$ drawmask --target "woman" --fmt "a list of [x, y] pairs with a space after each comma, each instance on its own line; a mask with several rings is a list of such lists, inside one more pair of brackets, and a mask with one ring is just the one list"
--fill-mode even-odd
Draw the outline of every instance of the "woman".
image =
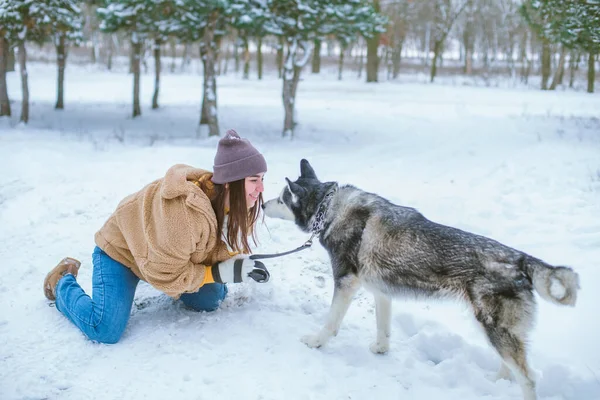
[[104, 343], [115, 343], [121, 338], [129, 318], [136, 288], [140, 278], [173, 298], [180, 298], [186, 306], [199, 311], [211, 311], [216, 309], [227, 293], [226, 283], [238, 283], [252, 279], [259, 282], [268, 282], [269, 274], [263, 264], [249, 259], [250, 249], [248, 235], [256, 242], [254, 227], [262, 205], [263, 178], [267, 168], [265, 158], [248, 142], [231, 129], [219, 142], [214, 164], [214, 173], [184, 165], [175, 165], [168, 170], [164, 178], [158, 179], [120, 202], [116, 210], [95, 236], [96, 247], [93, 253], [93, 292], [90, 298], [75, 280], [81, 262], [72, 258], [65, 258], [47, 276], [44, 282], [44, 293], [47, 298], [56, 302], [56, 308], [61, 312], [92, 340]]

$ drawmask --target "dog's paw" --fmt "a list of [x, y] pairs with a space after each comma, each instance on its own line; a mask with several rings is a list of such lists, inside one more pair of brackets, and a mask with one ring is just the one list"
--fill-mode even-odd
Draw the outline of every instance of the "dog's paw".
[[300, 340], [310, 348], [320, 348], [324, 343], [319, 335], [303, 335]]
[[374, 341], [370, 346], [370, 351], [374, 353], [375, 354], [384, 354], [388, 352], [389, 348], [389, 341]]
[[492, 379], [494, 381], [503, 380], [514, 381], [514, 378], [510, 369], [503, 364], [500, 368], [498, 372], [496, 373]]

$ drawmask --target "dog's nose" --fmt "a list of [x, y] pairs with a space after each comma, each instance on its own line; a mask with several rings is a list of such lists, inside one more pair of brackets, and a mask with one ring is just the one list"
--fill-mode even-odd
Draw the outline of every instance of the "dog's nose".
[[265, 204], [263, 203], [262, 202], [261, 207], [264, 211], [265, 207]]

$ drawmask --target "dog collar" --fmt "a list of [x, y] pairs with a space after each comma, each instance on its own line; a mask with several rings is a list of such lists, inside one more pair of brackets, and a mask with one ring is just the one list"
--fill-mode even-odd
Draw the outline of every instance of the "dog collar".
[[338, 187], [337, 185], [326, 194], [320, 204], [316, 214], [314, 218], [311, 230], [312, 234], [311, 240], [316, 236], [318, 236], [322, 231], [324, 227], [325, 221], [325, 215], [332, 198], [337, 192]]
[[313, 221], [311, 232], [312, 234], [308, 241], [307, 241], [301, 246], [295, 249], [281, 253], [267, 254], [255, 254], [250, 256], [249, 258], [254, 260], [280, 257], [310, 248], [313, 243], [313, 239], [319, 235], [324, 228], [325, 218], [325, 214], [333, 196], [338, 191], [338, 187], [336, 184], [335, 187], [326, 194], [320, 204], [317, 212]]

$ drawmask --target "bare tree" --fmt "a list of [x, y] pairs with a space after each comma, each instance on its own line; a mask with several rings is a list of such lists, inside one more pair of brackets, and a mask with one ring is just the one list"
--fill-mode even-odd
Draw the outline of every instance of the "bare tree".
[[410, 29], [414, 18], [415, 6], [413, 2], [408, 0], [403, 0], [391, 4], [387, 10], [387, 14], [391, 23], [388, 29], [388, 34], [390, 38], [389, 46], [391, 50], [391, 76], [393, 79], [397, 78], [400, 72], [400, 67], [403, 48], [408, 32]]
[[430, 81], [433, 82], [437, 72], [437, 63], [442, 54], [444, 43], [452, 28], [453, 24], [466, 7], [468, 3], [468, 0], [434, 0], [434, 18], [433, 37], [434, 57], [432, 63], [430, 77]]

